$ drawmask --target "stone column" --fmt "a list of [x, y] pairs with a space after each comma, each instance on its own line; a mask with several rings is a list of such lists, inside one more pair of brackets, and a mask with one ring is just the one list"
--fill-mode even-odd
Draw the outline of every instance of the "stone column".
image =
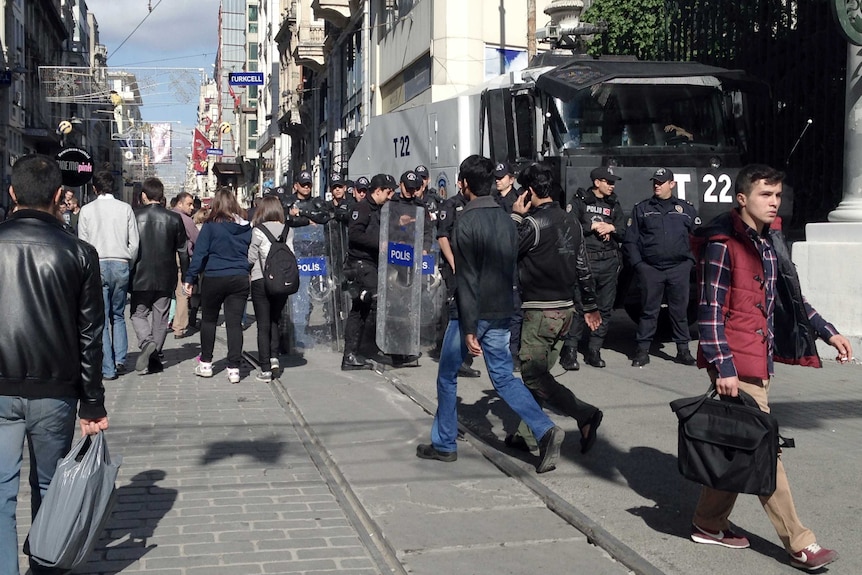
[[839, 205], [827, 218], [832, 222], [862, 222], [862, 47], [848, 42], [846, 80], [844, 170], [843, 198]]

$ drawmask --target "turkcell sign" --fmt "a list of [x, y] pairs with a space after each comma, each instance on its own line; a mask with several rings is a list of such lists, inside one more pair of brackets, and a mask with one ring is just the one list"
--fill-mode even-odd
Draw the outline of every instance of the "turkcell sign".
[[423, 255], [422, 262], [422, 275], [431, 275], [434, 273], [435, 263], [435, 258], [433, 254]]
[[412, 266], [414, 261], [414, 255], [413, 246], [406, 244], [394, 242], [390, 242], [388, 246], [388, 263], [392, 265], [408, 267]]
[[236, 72], [229, 74], [229, 84], [235, 86], [260, 85], [264, 85], [264, 76], [263, 72]]
[[224, 152], [223, 149], [219, 148], [207, 148], [206, 151], [207, 155], [222, 156]]
[[303, 257], [297, 258], [297, 262], [300, 276], [326, 276], [327, 274], [326, 258], [325, 257]]

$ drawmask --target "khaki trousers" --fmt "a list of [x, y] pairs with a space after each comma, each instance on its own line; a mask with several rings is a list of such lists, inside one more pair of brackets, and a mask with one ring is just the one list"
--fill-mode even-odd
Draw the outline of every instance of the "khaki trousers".
[[[759, 496], [760, 501], [786, 550], [790, 552], [797, 552], [817, 541], [812, 531], [803, 526], [798, 517], [783, 464], [779, 455], [777, 466], [776, 491], [768, 497]], [[714, 532], [728, 529], [730, 524], [728, 519], [733, 509], [738, 494], [703, 487], [692, 521], [701, 528]], [[749, 394], [756, 400], [762, 411], [769, 413], [768, 398], [769, 380], [762, 380], [754, 378], [739, 378], [739, 389]], [[711, 374], [714, 382], [715, 375]]]
[[176, 307], [174, 317], [172, 323], [172, 329], [175, 335], [181, 335], [185, 333], [189, 324], [189, 303], [190, 297], [185, 295], [182, 288], [182, 274], [178, 271], [178, 283], [175, 291]]

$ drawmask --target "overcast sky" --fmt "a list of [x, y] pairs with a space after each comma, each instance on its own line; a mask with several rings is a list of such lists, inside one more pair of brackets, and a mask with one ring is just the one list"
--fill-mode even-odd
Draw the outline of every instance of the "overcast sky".
[[[179, 68], [203, 69], [206, 76], [211, 77], [218, 44], [217, 35], [219, 0], [86, 0], [88, 9], [95, 17], [99, 27], [99, 42], [107, 47], [108, 59], [107, 63], [110, 68]], [[188, 76], [193, 80], [180, 88], [192, 96], [190, 104], [181, 103], [170, 83], [184, 80], [187, 75], [141, 71], [142, 76], [151, 73], [157, 74], [160, 82], [164, 82], [164, 90], [160, 86], [158, 94], [149, 96], [145, 93], [142, 114], [145, 121], [178, 121], [182, 124], [174, 124], [174, 164], [184, 165], [187, 151], [179, 148], [190, 146], [192, 131], [196, 122], [197, 90], [196, 82], [200, 76], [191, 71]], [[152, 6], [152, 13], [148, 9], [148, 5]]]

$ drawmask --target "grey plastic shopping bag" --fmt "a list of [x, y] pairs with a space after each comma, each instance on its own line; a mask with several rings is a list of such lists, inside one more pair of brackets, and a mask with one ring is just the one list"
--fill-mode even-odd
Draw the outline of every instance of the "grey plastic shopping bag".
[[68, 454], [59, 462], [51, 483], [30, 529], [24, 551], [37, 563], [44, 566], [71, 570], [84, 562], [96, 543], [110, 514], [118, 471], [122, 461], [122, 457], [111, 460], [103, 431], [95, 435], [83, 437], [74, 443]]

